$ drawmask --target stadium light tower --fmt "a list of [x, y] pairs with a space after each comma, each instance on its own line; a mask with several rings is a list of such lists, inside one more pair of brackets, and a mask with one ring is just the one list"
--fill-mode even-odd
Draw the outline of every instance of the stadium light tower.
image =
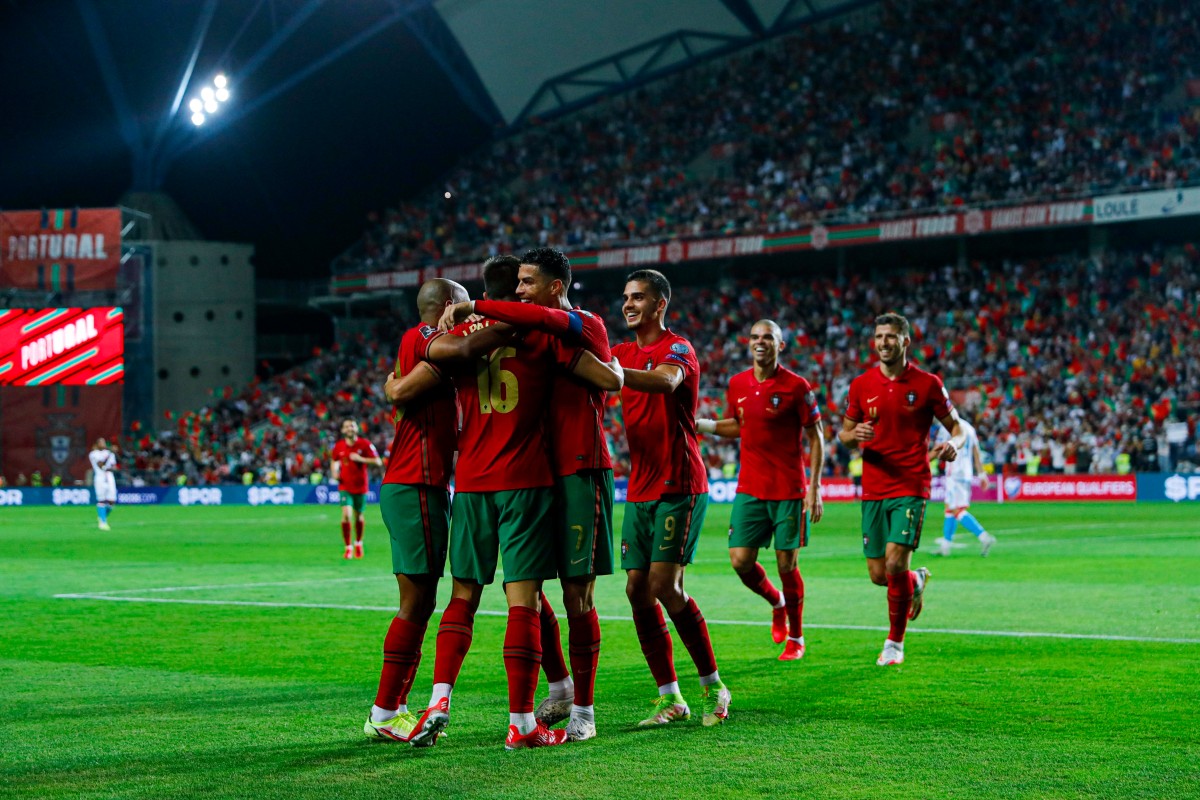
[[200, 88], [199, 96], [191, 98], [188, 106], [192, 113], [191, 122], [198, 127], [204, 124], [208, 115], [216, 114], [224, 103], [229, 101], [231, 94], [227, 77], [222, 73], [218, 73], [212, 80], [211, 85], [207, 84]]

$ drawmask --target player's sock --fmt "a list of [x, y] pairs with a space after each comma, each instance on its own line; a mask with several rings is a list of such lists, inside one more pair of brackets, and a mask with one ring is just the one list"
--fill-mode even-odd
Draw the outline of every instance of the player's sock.
[[383, 649], [383, 662], [375, 704], [378, 708], [395, 709], [406, 700], [421, 654], [420, 649], [426, 627], [394, 616], [385, 637]]
[[890, 625], [888, 639], [894, 642], [903, 643], [913, 592], [915, 577], [915, 573], [910, 571], [904, 573], [887, 575], [887, 593]]
[[[453, 598], [442, 613], [436, 640], [435, 663], [434, 673], [435, 695], [437, 691], [437, 684], [444, 684], [448, 687], [452, 687], [456, 681], [472, 641], [474, 615], [468, 602], [460, 598]], [[444, 696], [449, 697], [449, 688]], [[435, 697], [434, 702], [442, 698]]]
[[[542, 660], [541, 665], [551, 689], [551, 698], [556, 699], [564, 699], [571, 696], [573, 690], [565, 691], [564, 682], [570, 679], [562, 648], [560, 626], [553, 608], [543, 592], [541, 598], [540, 624]], [[556, 683], [560, 694], [555, 693]]]
[[656, 603], [651, 607], [633, 610], [635, 626], [643, 653], [656, 684], [660, 686], [677, 682], [677, 678], [673, 661], [673, 644], [660, 604]]
[[503, 652], [503, 659], [508, 682], [509, 704], [510, 715], [521, 715], [521, 721], [511, 720], [510, 724], [517, 725], [519, 733], [528, 733], [537, 724], [533, 720], [534, 702], [542, 654], [540, 624], [540, 618], [536, 609], [513, 605], [509, 610]]
[[761, 564], [756, 562], [750, 570], [737, 573], [743, 584], [768, 602], [773, 607], [779, 608], [784, 601], [780, 592], [771, 582]]
[[584, 705], [573, 704], [571, 708], [571, 719], [575, 720], [593, 722], [595, 722], [594, 705]]
[[355, 523], [355, 541], [361, 543], [363, 539], [364, 525], [365, 523], [363, 519], [356, 518]]
[[681, 690], [677, 680], [660, 685], [658, 689], [660, 696], [667, 695], [677, 695], [681, 694]]
[[788, 636], [792, 638], [802, 637], [802, 617], [804, 597], [804, 583], [799, 568], [794, 569], [780, 576], [783, 587], [783, 594], [788, 621]]
[[109, 516], [115, 508], [112, 504], [105, 504], [104, 509], [105, 507], [104, 517], [106, 523]]
[[349, 549], [351, 546], [351, 533], [350, 522], [344, 519], [341, 524], [344, 545]]
[[964, 527], [978, 538], [987, 532], [978, 521], [970, 512], [964, 512], [960, 520]]
[[394, 718], [400, 713], [399, 709], [389, 709], [383, 708], [378, 705], [373, 705], [371, 710], [370, 717], [371, 721], [378, 723], [382, 723]]
[[676, 630], [688, 651], [700, 675], [704, 676], [716, 672], [717, 666], [705, 620], [694, 599], [689, 598], [685, 607], [678, 612], [670, 614]]
[[516, 726], [519, 734], [523, 735], [527, 734], [535, 728], [537, 724], [535, 716], [532, 712], [528, 713], [518, 713], [510, 712], [510, 725]]
[[574, 701], [577, 706], [590, 708], [593, 703], [596, 671], [600, 654], [601, 640], [601, 631], [596, 610], [594, 608], [587, 613], [568, 617], [568, 642], [571, 667], [574, 677]]
[[957, 519], [952, 513], [945, 516], [943, 527], [943, 538], [948, 541], [952, 541], [954, 533], [958, 523]]

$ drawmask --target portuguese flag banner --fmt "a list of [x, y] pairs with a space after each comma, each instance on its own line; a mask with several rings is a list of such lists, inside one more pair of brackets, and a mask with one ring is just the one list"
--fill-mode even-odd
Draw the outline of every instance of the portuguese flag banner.
[[0, 212], [0, 289], [12, 288], [62, 292], [104, 290], [116, 288], [120, 260], [121, 212], [116, 208], [98, 209], [58, 209], [35, 211]]

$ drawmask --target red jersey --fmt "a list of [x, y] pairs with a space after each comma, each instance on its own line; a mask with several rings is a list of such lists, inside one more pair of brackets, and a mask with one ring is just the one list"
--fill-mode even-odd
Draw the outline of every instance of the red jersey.
[[821, 417], [811, 385], [803, 378], [780, 366], [774, 375], [760, 383], [751, 369], [733, 376], [727, 393], [726, 416], [736, 419], [740, 428], [741, 462], [737, 492], [763, 500], [784, 500], [803, 499], [807, 487], [802, 442], [805, 428], [820, 423]]
[[662, 364], [670, 364], [684, 369], [684, 380], [672, 394], [654, 394], [635, 391], [626, 386], [621, 393], [622, 408], [631, 461], [627, 500], [631, 502], [645, 502], [661, 499], [662, 495], [704, 493], [708, 491], [707, 474], [700, 456], [695, 427], [695, 414], [698, 403], [699, 365], [694, 350], [688, 341], [668, 330], [654, 344], [644, 348], [633, 342], [618, 344], [612, 351], [624, 368], [650, 371]]
[[846, 418], [855, 422], [870, 421], [876, 430], [874, 440], [859, 443], [863, 459], [862, 500], [876, 500], [903, 497], [920, 497], [928, 499], [930, 495], [931, 475], [927, 454], [929, 435], [933, 421], [951, 415], [953, 408], [941, 379], [910, 364], [895, 381], [889, 380], [878, 366], [854, 379], [850, 386]]
[[[457, 441], [458, 415], [456, 391], [448, 379], [408, 404], [395, 409], [395, 433], [386, 467], [383, 484], [424, 485], [447, 489], [449, 483]], [[395, 373], [400, 378], [417, 368], [431, 368], [441, 373], [437, 366], [428, 362], [421, 366], [429, 342], [438, 337], [437, 329], [426, 324], [407, 330], [402, 338], [396, 358]]]
[[[607, 393], [562, 370], [555, 373], [551, 394], [550, 416], [552, 425], [553, 464], [557, 475], [566, 476], [587, 469], [611, 469], [612, 465], [604, 433], [604, 411]], [[570, 311], [548, 308], [525, 303], [482, 300], [475, 303], [477, 313], [518, 326], [532, 328], [554, 335], [569, 346], [581, 346], [607, 364], [612, 358], [606, 325], [599, 317], [576, 307]]]
[[[458, 491], [489, 492], [551, 486], [553, 482], [546, 414], [554, 368], [558, 366], [568, 366], [578, 358], [578, 350], [565, 348], [556, 339], [542, 332], [531, 331], [454, 374], [463, 416], [455, 483]], [[458, 325], [451, 334], [464, 335], [483, 326], [494, 324], [493, 320]]]
[[340, 462], [339, 483], [339, 489], [353, 494], [365, 494], [368, 489], [368, 465], [350, 460], [349, 456], [354, 452], [365, 458], [378, 458], [377, 450], [366, 438], [359, 436], [354, 442], [348, 444], [344, 438], [340, 438], [331, 451], [331, 458]]

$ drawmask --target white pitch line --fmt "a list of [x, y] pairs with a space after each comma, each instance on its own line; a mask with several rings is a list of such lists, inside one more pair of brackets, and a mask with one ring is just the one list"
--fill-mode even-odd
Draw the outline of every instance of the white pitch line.
[[[111, 596], [107, 594], [54, 594], [55, 599], [92, 600], [218, 606], [232, 606], [274, 608], [297, 608], [384, 612], [395, 612], [395, 606], [377, 606], [257, 601], [219, 600]], [[1149, 637], [1045, 632], [910, 628], [911, 632], [936, 634], [1025, 638], [1036, 638], [1176, 644], [1200, 644], [1200, 639]], [[829, 630], [888, 631], [887, 626], [866, 626], [805, 623], [808, 628]], [[716, 625], [765, 627], [771, 624], [765, 621], [706, 619], [707, 624]], [[509, 612], [479, 609], [476, 615], [506, 617]], [[632, 622], [632, 617], [600, 615], [599, 620], [609, 621]]]
[[133, 593], [170, 592], [234, 588], [256, 588], [276, 586], [287, 586], [332, 583], [340, 583], [378, 581], [378, 576], [362, 577], [332, 578], [318, 578], [290, 581], [260, 582], [233, 584], [188, 585], [184, 586], [162, 587], [101, 591], [86, 593], [88, 597], [97, 595], [106, 596]]

